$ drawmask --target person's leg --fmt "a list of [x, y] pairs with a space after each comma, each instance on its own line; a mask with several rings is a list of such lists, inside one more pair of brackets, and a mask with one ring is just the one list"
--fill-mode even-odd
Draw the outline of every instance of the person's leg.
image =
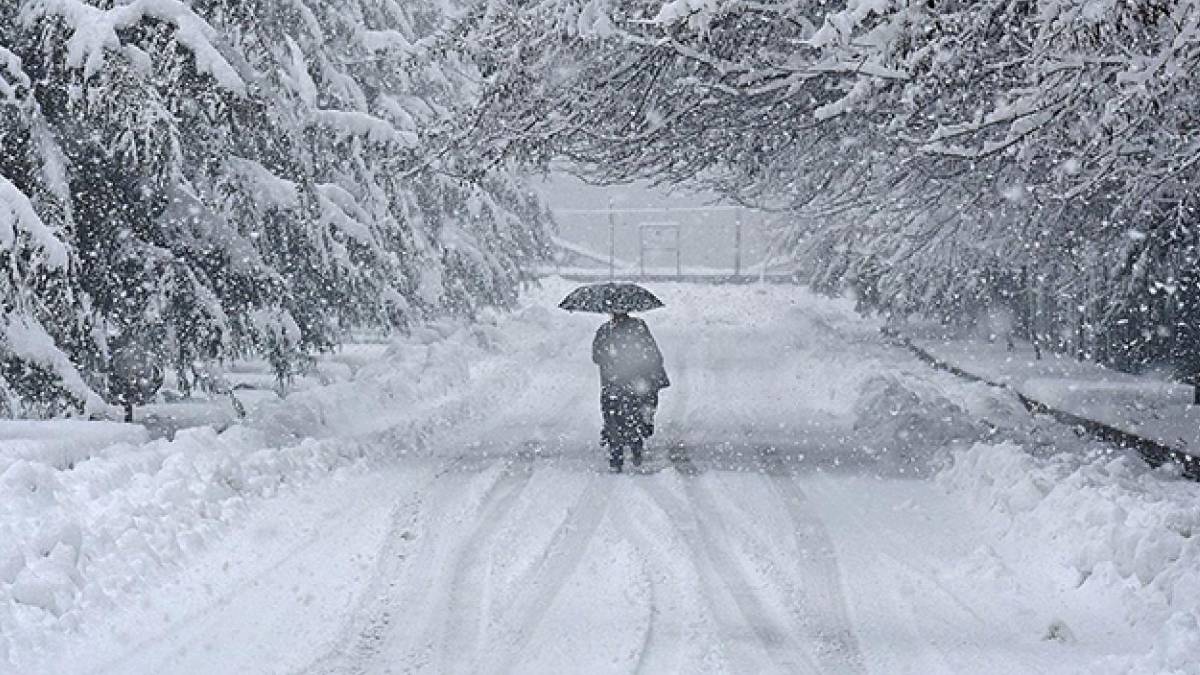
[[618, 402], [616, 406], [616, 426], [618, 442], [621, 448], [622, 455], [627, 452], [635, 464], [640, 464], [642, 456], [642, 419], [641, 410], [642, 396], [630, 389], [621, 391], [618, 396]]
[[604, 426], [601, 434], [602, 444], [607, 445], [609, 449], [609, 464], [612, 469], [619, 471], [623, 465], [624, 453], [622, 428], [623, 417], [621, 407], [622, 398], [619, 391], [609, 388], [603, 388], [601, 394], [601, 404]]
[[609, 456], [609, 463], [610, 469], [616, 472], [620, 472], [623, 469], [625, 448], [624, 445], [619, 444], [610, 445]]
[[643, 458], [643, 439], [638, 439], [630, 445], [630, 457], [634, 466], [641, 466]]
[[641, 424], [640, 427], [640, 435], [644, 438], [648, 438], [654, 434], [654, 419], [658, 403], [658, 392], [654, 391], [643, 396], [639, 408]]

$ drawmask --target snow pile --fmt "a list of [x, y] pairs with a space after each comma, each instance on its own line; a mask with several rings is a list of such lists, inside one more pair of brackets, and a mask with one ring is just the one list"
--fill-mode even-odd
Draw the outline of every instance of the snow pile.
[[415, 418], [425, 421], [434, 416], [441, 425], [456, 425], [467, 421], [467, 416], [520, 389], [528, 375], [519, 365], [530, 350], [543, 355], [581, 344], [579, 336], [562, 330], [548, 330], [557, 319], [545, 307], [530, 306], [502, 320], [492, 311], [481, 313], [478, 323], [466, 325], [446, 319], [414, 329], [406, 339], [392, 343], [381, 360], [360, 366], [356, 379], [298, 391], [279, 401], [267, 402], [252, 414], [253, 426], [278, 439], [314, 438], [392, 432], [400, 425]]
[[[1197, 658], [1200, 654], [1200, 488], [1194, 483], [1173, 479], [1131, 457], [1100, 452], [1089, 456], [1062, 454], [1047, 458], [1033, 457], [1016, 444], [978, 444], [954, 454], [954, 463], [938, 476], [942, 486], [966, 496], [979, 510], [989, 514], [995, 531], [994, 553], [1008, 567], [1026, 572], [1021, 576], [1053, 580], [1054, 591], [1068, 606], [1091, 607], [1111, 617], [1114, 613], [1151, 648], [1141, 658], [1110, 658], [1087, 672], [1200, 673]], [[1087, 614], [1066, 619], [1080, 638], [1103, 642], [1108, 636], [1087, 634]]]
[[42, 463], [59, 470], [70, 469], [76, 464], [97, 455], [100, 451], [121, 443], [130, 444], [144, 443], [150, 439], [147, 430], [142, 426], [111, 422], [71, 420], [39, 421], [33, 420], [2, 420], [0, 424], [0, 474], [19, 459]]
[[864, 451], [889, 455], [895, 459], [913, 462], [930, 460], [934, 456], [928, 451], [983, 439], [990, 431], [977, 417], [946, 397], [943, 390], [934, 383], [905, 372], [885, 372], [866, 379], [861, 385], [858, 399], [855, 404], [854, 430]]
[[393, 343], [385, 357], [358, 370], [356, 380], [307, 390], [254, 410], [248, 422], [221, 433], [207, 427], [182, 430], [171, 440], [145, 441], [144, 436], [130, 435], [119, 425], [101, 425], [74, 446], [38, 436], [37, 429], [12, 430], [0, 442], [0, 670], [34, 662], [73, 629], [85, 626], [202, 549], [242, 518], [254, 501], [342, 469], [377, 464], [404, 455], [426, 453], [428, 435], [469, 418], [525, 385], [528, 376], [513, 364], [533, 350], [543, 353], [565, 347], [580, 337], [564, 330], [555, 335], [544, 328], [552, 318], [548, 310], [532, 307], [503, 319], [494, 314], [483, 315], [476, 324], [440, 322]]

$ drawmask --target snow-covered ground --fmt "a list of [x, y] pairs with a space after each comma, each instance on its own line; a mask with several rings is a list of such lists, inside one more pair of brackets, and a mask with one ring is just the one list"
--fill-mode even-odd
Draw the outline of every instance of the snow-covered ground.
[[1200, 488], [1029, 415], [1005, 392], [934, 371], [881, 339], [873, 322], [854, 317], [849, 302], [821, 299], [795, 287], [653, 285], [668, 307], [645, 316], [665, 352], [670, 378], [646, 466], [628, 475], [607, 475], [598, 446], [597, 378], [588, 357], [596, 316], [568, 315], [552, 308], [571, 286], [558, 280], [527, 296], [522, 310], [469, 325], [438, 324], [395, 343], [339, 380], [257, 406], [247, 421], [223, 431], [187, 428], [167, 441], [105, 424], [82, 446], [54, 447], [46, 427], [0, 438], [0, 669], [22, 673], [660, 672], [840, 672], [909, 673], [1200, 672]]
[[912, 343], [937, 359], [992, 382], [1008, 387], [1047, 406], [1107, 425], [1156, 442], [1192, 456], [1200, 457], [1200, 406], [1194, 405], [1194, 387], [1162, 378], [1160, 373], [1137, 375], [1116, 371], [1095, 363], [1076, 360], [1067, 355], [1044, 351], [1039, 359], [1029, 342], [1014, 340], [1012, 349], [1007, 348], [1006, 340], [957, 335], [945, 336], [934, 330], [905, 330]]

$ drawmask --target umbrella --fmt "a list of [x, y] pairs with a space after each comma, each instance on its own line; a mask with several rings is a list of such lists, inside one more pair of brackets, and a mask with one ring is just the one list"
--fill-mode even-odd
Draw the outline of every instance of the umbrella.
[[649, 291], [637, 284], [608, 282], [582, 286], [570, 292], [558, 306], [569, 311], [580, 311], [600, 313], [608, 313], [617, 312], [622, 313], [646, 311], [664, 306], [662, 302]]

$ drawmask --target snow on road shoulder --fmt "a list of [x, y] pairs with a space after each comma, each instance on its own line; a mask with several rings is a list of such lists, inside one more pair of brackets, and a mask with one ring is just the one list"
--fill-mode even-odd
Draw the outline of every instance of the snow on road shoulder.
[[1046, 639], [1089, 641], [1099, 643], [1127, 643], [1132, 653], [1146, 652], [1138, 657], [1110, 657], [1097, 664], [1079, 664], [1081, 672], [1200, 674], [1200, 490], [1197, 485], [1146, 468], [1139, 460], [1123, 454], [1062, 454], [1037, 458], [1015, 443], [978, 444], [955, 453], [953, 465], [941, 472], [939, 482], [952, 492], [961, 495], [990, 521], [992, 545], [973, 556], [974, 575], [982, 569], [1011, 570], [1024, 579], [1041, 579], [1052, 603], [1060, 604], [1063, 615], [1046, 627]]
[[[399, 456], [428, 454], [427, 436], [451, 427], [521, 387], [527, 375], [516, 363], [578, 343], [580, 336], [568, 330], [546, 331], [552, 318], [543, 298], [534, 294], [529, 305], [509, 315], [487, 314], [474, 323], [436, 323], [395, 341], [381, 360], [361, 367], [354, 381], [309, 389], [254, 411], [247, 422], [220, 433], [207, 426], [180, 431], [173, 439], [146, 440], [145, 435], [98, 425], [72, 443], [54, 442], [55, 435], [0, 439], [0, 670], [25, 671], [144, 589], [169, 579], [177, 568], [237, 528], [260, 500], [327, 477], [340, 467], [380, 465]], [[49, 422], [66, 432], [73, 422]]]
[[403, 536], [413, 496], [433, 479], [436, 463], [416, 461], [403, 467], [348, 467], [334, 471], [329, 479], [260, 503], [220, 542], [200, 553], [162, 585], [130, 602], [122, 603], [94, 624], [85, 639], [67, 644], [33, 672], [156, 673], [236, 673], [295, 672], [330, 648], [368, 590], [378, 582], [382, 557], [374, 557], [390, 540]]
[[139, 444], [149, 440], [149, 435], [145, 427], [113, 422], [70, 420], [0, 420], [0, 472], [16, 460], [27, 460], [51, 465], [58, 469], [68, 469], [78, 462], [85, 460], [107, 448], [121, 444]]
[[[927, 475], [921, 469], [934, 468], [937, 481], [968, 514], [944, 513], [939, 528], [967, 518], [984, 525], [973, 539], [986, 542], [968, 555], [930, 563], [938, 582], [968, 595], [980, 591], [999, 609], [1009, 596], [1013, 609], [981, 635], [980, 654], [998, 624], [1024, 644], [1036, 672], [1159, 673], [1200, 674], [1200, 485], [1148, 468], [1137, 456], [1080, 439], [1053, 421], [1030, 417], [1012, 393], [886, 358], [878, 372], [859, 382], [853, 410], [856, 444], [880, 460], [899, 462], [903, 474]], [[875, 502], [888, 502], [884, 482], [869, 481], [870, 504], [843, 505], [845, 513], [826, 513], [827, 520], [853, 527], [853, 512], [861, 509], [885, 524], [889, 514]], [[924, 543], [927, 539], [903, 517], [887, 528]], [[854, 479], [829, 477], [811, 488], [840, 496], [835, 486], [854, 485]], [[878, 589], [862, 606], [874, 608], [896, 579], [883, 574]], [[886, 556], [875, 541], [861, 553], [875, 565]], [[914, 495], [892, 499], [900, 511], [915, 504], [931, 509]], [[826, 304], [831, 328], [846, 330], [834, 304]], [[833, 527], [834, 539], [850, 538]], [[890, 638], [884, 633], [870, 647]], [[885, 476], [883, 461], [874, 470]], [[921, 620], [937, 624], [932, 615]]]

